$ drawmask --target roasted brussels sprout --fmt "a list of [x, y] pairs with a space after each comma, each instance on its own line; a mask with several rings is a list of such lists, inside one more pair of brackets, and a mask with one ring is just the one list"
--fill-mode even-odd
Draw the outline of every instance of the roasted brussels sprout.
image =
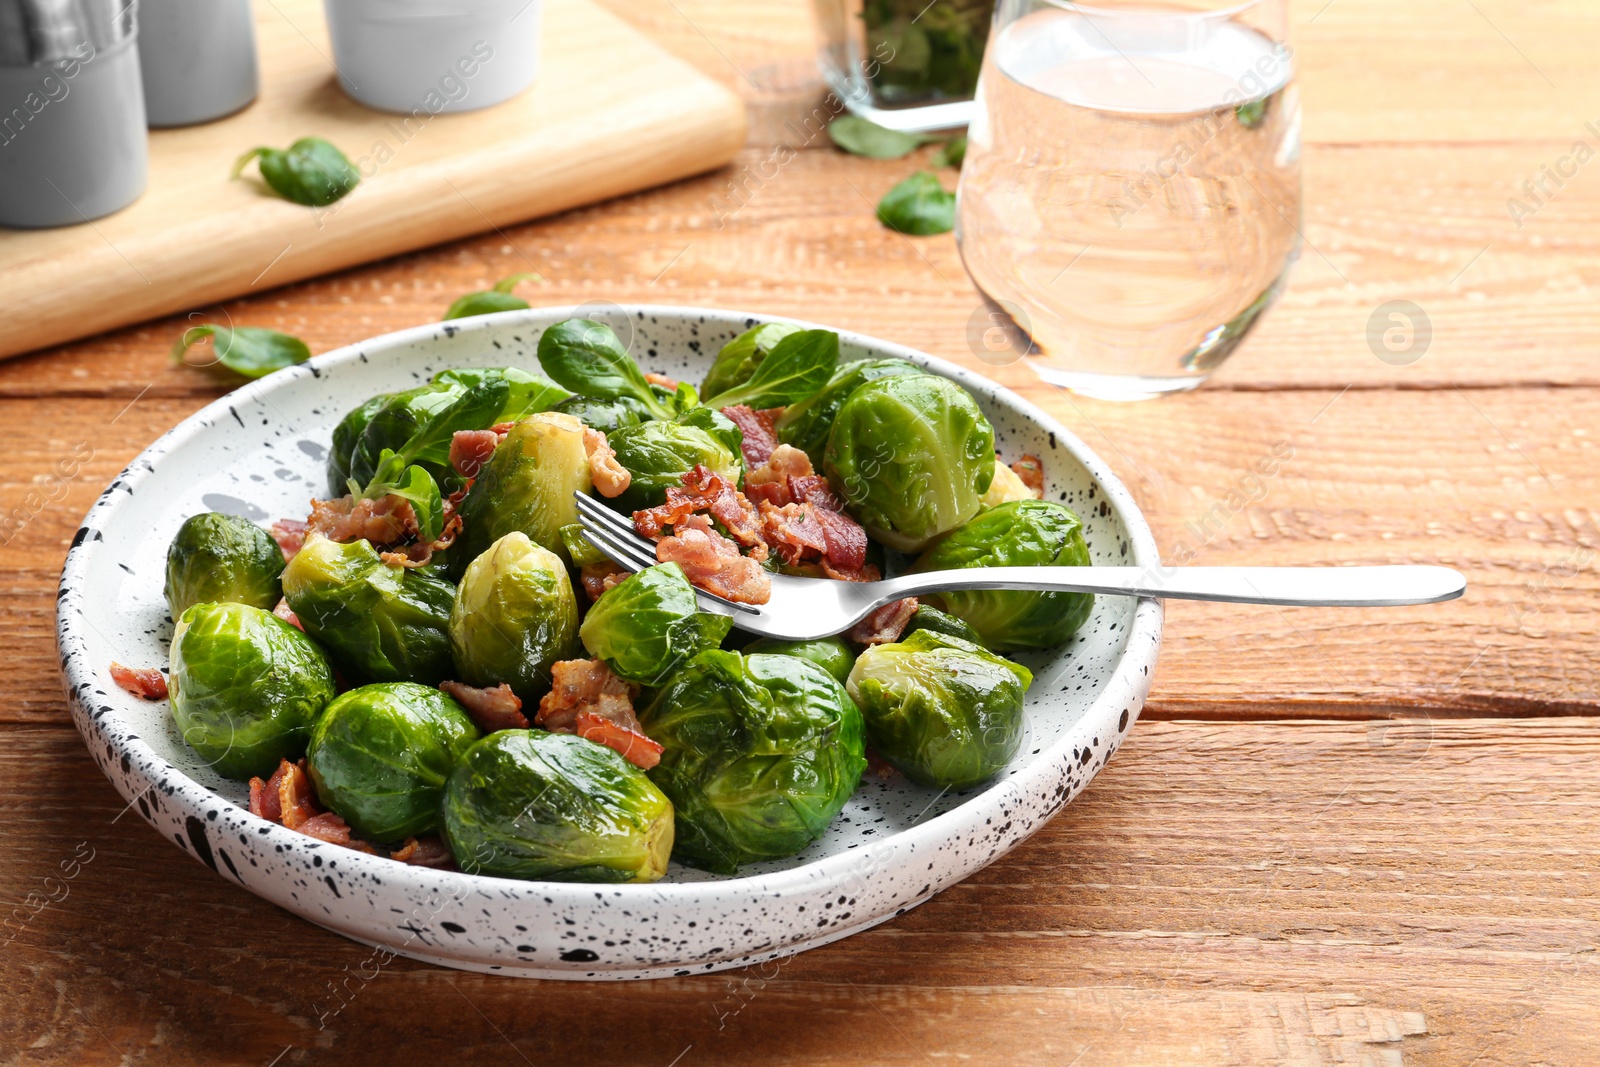
[[994, 475], [994, 433], [972, 396], [953, 382], [929, 374], [883, 378], [861, 385], [850, 394], [833, 422], [824, 456], [824, 468], [830, 483], [871, 536], [900, 551], [918, 551], [937, 536], [964, 523], [976, 513]]
[[963, 639], [983, 647], [984, 643], [980, 635], [974, 629], [961, 619], [937, 609], [927, 604], [919, 604], [902, 636], [908, 636], [915, 631], [925, 629], [938, 633]]
[[836, 416], [851, 392], [861, 385], [882, 378], [925, 374], [921, 368], [905, 360], [886, 358], [840, 364], [822, 391], [788, 407], [775, 423], [778, 441], [806, 451], [815, 469], [821, 470], [829, 432]]
[[648, 777], [613, 750], [572, 735], [513, 729], [495, 732], [474, 744], [457, 765], [448, 783], [442, 809], [443, 832], [457, 863], [467, 872], [514, 878], [613, 883], [655, 881], [665, 873], [674, 838], [674, 808]]
[[269, 609], [276, 605], [281, 595], [280, 576], [284, 567], [283, 553], [267, 531], [243, 519], [211, 511], [186, 519], [168, 548], [164, 593], [174, 621], [191, 605], [204, 602], [234, 602]]
[[569, 414], [577, 418], [586, 426], [609, 435], [626, 426], [632, 426], [653, 419], [653, 415], [639, 402], [627, 397], [605, 400], [578, 395], [574, 395], [553, 406], [552, 410]]
[[741, 651], [745, 654], [764, 653], [796, 656], [821, 666], [842, 684], [846, 681], [857, 656], [839, 636], [803, 641], [785, 641], [772, 638], [761, 638], [745, 646]]
[[499, 423], [510, 422], [538, 412], [552, 409], [573, 394], [540, 375], [510, 367], [504, 368], [477, 368], [455, 369], [440, 372], [433, 379], [435, 383], [451, 383], [468, 387], [490, 380], [503, 380], [508, 386], [507, 398], [501, 411], [483, 427], [457, 427], [471, 429], [484, 429]]
[[377, 394], [346, 414], [333, 432], [331, 446], [326, 465], [329, 494], [334, 497], [345, 495], [348, 491], [348, 483], [352, 476], [352, 461], [357, 444], [374, 415], [390, 401], [394, 394]]
[[168, 686], [173, 717], [185, 741], [220, 774], [236, 779], [270, 775], [282, 759], [296, 759], [303, 753], [315, 722], [335, 693], [334, 677], [325, 655], [312, 640], [268, 611], [241, 603], [201, 603], [190, 606], [179, 616], [171, 643]]
[[609, 503], [621, 510], [629, 512], [660, 505], [665, 502], [667, 488], [682, 485], [683, 476], [698, 464], [703, 464], [732, 483], [738, 484], [742, 481], [743, 463], [738, 444], [740, 433], [733, 423], [712, 409], [700, 408], [691, 413], [692, 421], [654, 421], [622, 428], [608, 438], [618, 461], [632, 476], [628, 489]]
[[[485, 373], [474, 381], [441, 380], [395, 394], [374, 411], [353, 447], [349, 461], [349, 478], [364, 487], [372, 480], [387, 448], [402, 456], [407, 464], [416, 464], [426, 470], [443, 490], [461, 483], [462, 479], [449, 464], [449, 448], [455, 431], [484, 429], [493, 425], [507, 405], [512, 385], [503, 375]], [[342, 487], [330, 487], [341, 494], [349, 490]]]
[[590, 607], [579, 632], [584, 646], [591, 655], [606, 662], [614, 673], [625, 680], [653, 687], [664, 684], [669, 677], [701, 651], [718, 647], [733, 625], [729, 617], [700, 611], [693, 587], [677, 563], [666, 563], [639, 570], [606, 592]]
[[557, 554], [532, 542], [524, 533], [514, 532], [504, 535], [468, 565], [459, 586], [448, 623], [455, 664], [461, 679], [475, 686], [491, 686], [506, 682], [526, 705], [535, 704], [550, 688], [550, 666], [558, 660], [574, 658], [577, 652], [578, 608], [565, 564]]
[[356, 682], [405, 681], [435, 684], [453, 673], [448, 623], [455, 596], [454, 585], [426, 572], [388, 566], [366, 540], [344, 543], [313, 535], [284, 569], [283, 594], [307, 633], [318, 640], [349, 679]]
[[870, 647], [857, 659], [846, 687], [865, 717], [868, 740], [876, 752], [918, 784], [961, 789], [989, 779], [1006, 765], [1020, 746], [1024, 733], [1023, 698], [1033, 677], [1025, 668], [959, 638], [923, 628], [898, 642]]
[[[1091, 563], [1079, 519], [1067, 506], [1033, 499], [999, 504], [943, 537], [919, 557], [912, 569], [918, 571], [998, 566], [1085, 566]], [[1000, 651], [1046, 648], [1069, 639], [1089, 616], [1094, 602], [1092, 593], [981, 590], [930, 594], [927, 599], [965, 621], [978, 633], [987, 647]]]
[[771, 322], [752, 327], [723, 346], [716, 357], [699, 390], [701, 396], [714, 397], [747, 381], [778, 342], [789, 335], [799, 332], [804, 328], [796, 324], [781, 322]]
[[464, 529], [458, 547], [468, 563], [505, 534], [516, 531], [526, 534], [533, 542], [566, 558], [559, 528], [579, 521], [572, 493], [590, 491], [592, 484], [581, 423], [571, 415], [546, 411], [519, 421], [496, 449], [460, 506]]
[[407, 682], [368, 685], [346, 692], [330, 703], [312, 731], [307, 754], [310, 775], [322, 804], [342, 817], [358, 837], [385, 843], [436, 832], [444, 787], [453, 768], [480, 733], [462, 707], [438, 689]]
[[660, 763], [649, 772], [676, 809], [678, 843], [673, 855], [683, 862], [719, 873], [735, 873], [740, 864], [790, 856], [821, 836], [855, 790], [865, 765], [862, 716], [842, 686], [820, 665], [798, 656], [709, 650], [700, 654], [662, 689], [640, 717], [647, 734], [665, 748]]
[[1026, 485], [1014, 469], [997, 459], [995, 463], [993, 480], [980, 501], [983, 508], [992, 508], [1006, 502], [1038, 499], [1033, 490]]
[[558, 532], [567, 556], [572, 566], [578, 568], [610, 562], [610, 557], [590, 543], [582, 534], [583, 526], [577, 523], [562, 526]]

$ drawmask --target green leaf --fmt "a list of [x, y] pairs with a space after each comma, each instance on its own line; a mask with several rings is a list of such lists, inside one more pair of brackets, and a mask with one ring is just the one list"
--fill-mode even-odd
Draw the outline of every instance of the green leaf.
[[485, 378], [465, 390], [459, 397], [430, 416], [403, 445], [397, 457], [406, 465], [419, 462], [448, 464], [450, 444], [456, 431], [491, 426], [505, 405], [511, 387], [504, 378]]
[[967, 136], [959, 136], [942, 145], [933, 157], [932, 162], [934, 166], [945, 166], [960, 169], [963, 163], [967, 148]]
[[935, 175], [928, 171], [919, 171], [896, 185], [881, 200], [877, 209], [877, 216], [884, 225], [900, 233], [925, 236], [949, 232], [954, 226], [955, 196], [943, 188]]
[[467, 293], [451, 304], [444, 317], [445, 321], [505, 311], [526, 309], [530, 307], [529, 302], [512, 294], [514, 289], [521, 282], [544, 279], [536, 273], [526, 272], [512, 275], [500, 280], [490, 290]]
[[703, 401], [704, 406], [718, 409], [739, 404], [758, 409], [787, 406], [813, 395], [826, 386], [838, 363], [839, 342], [837, 333], [825, 330], [802, 330], [785, 337], [776, 344], [750, 377], [742, 384]]
[[252, 160], [257, 160], [261, 176], [267, 185], [285, 199], [301, 205], [318, 207], [330, 204], [344, 197], [360, 183], [359, 173], [342, 151], [322, 138], [308, 137], [296, 141], [286, 150], [262, 146], [247, 151], [236, 160], [230, 177], [237, 179]]
[[938, 139], [924, 135], [891, 130], [855, 115], [845, 114], [834, 120], [827, 128], [828, 134], [836, 146], [849, 153], [875, 159], [901, 159], [922, 145]]
[[243, 327], [232, 328], [210, 323], [189, 328], [183, 333], [172, 349], [173, 360], [184, 363], [187, 352], [200, 341], [209, 338], [217, 362], [243, 376], [254, 379], [308, 360], [311, 355], [309, 347], [301, 340], [288, 334], [265, 328]]
[[443, 498], [438, 486], [432, 476], [422, 467], [413, 465], [405, 468], [403, 480], [399, 484], [388, 488], [386, 495], [399, 496], [411, 503], [419, 525], [419, 543], [428, 544], [438, 539], [442, 532], [443, 518]]
[[671, 419], [675, 413], [673, 407], [653, 391], [637, 364], [623, 347], [611, 328], [603, 323], [586, 319], [572, 319], [550, 326], [541, 337], [538, 346], [538, 359], [546, 374], [554, 381], [572, 391], [593, 398], [611, 400], [629, 398], [639, 401], [656, 419]]

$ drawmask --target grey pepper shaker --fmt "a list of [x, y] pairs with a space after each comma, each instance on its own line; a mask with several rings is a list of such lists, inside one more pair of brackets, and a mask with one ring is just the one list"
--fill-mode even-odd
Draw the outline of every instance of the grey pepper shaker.
[[150, 127], [178, 127], [207, 122], [234, 113], [254, 101], [258, 91], [258, 65], [251, 0], [139, 0], [139, 46], [147, 116]]
[[134, 9], [132, 0], [0, 0], [0, 227], [39, 228], [86, 222], [124, 208], [144, 191], [147, 175], [147, 142]]

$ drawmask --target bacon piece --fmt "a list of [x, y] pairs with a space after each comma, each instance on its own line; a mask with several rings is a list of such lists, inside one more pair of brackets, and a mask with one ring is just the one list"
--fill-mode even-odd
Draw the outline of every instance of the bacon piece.
[[1033, 454], [1024, 454], [1020, 459], [1009, 465], [1019, 478], [1033, 493], [1036, 499], [1043, 499], [1045, 490], [1044, 472], [1041, 459]]
[[284, 556], [286, 562], [291, 561], [302, 547], [309, 528], [308, 523], [299, 520], [279, 519], [272, 524], [270, 532]]
[[758, 467], [766, 463], [777, 446], [775, 422], [785, 409], [779, 408], [756, 410], [746, 405], [733, 405], [721, 409], [721, 413], [740, 428], [743, 436], [741, 447], [747, 467]]
[[552, 667], [553, 690], [542, 698], [535, 722], [551, 732], [571, 733], [611, 748], [642, 769], [649, 769], [659, 762], [663, 748], [644, 734], [632, 707], [633, 690], [600, 660], [570, 660], [556, 662]]
[[303, 627], [295, 614], [289, 607], [285, 598], [280, 600], [274, 608], [272, 614], [292, 626], [303, 631]]
[[609, 560], [596, 563], [583, 565], [580, 569], [580, 577], [584, 590], [591, 602], [596, 601], [607, 591], [625, 579], [631, 573]]
[[476, 688], [456, 681], [442, 681], [438, 688], [461, 704], [475, 724], [486, 733], [509, 729], [526, 729], [530, 724], [522, 711], [522, 702], [506, 683], [494, 687]]
[[167, 679], [158, 668], [132, 668], [124, 666], [116, 661], [111, 661], [109, 669], [109, 673], [118, 686], [133, 695], [151, 701], [167, 699], [169, 695]]
[[809, 552], [819, 556], [825, 554], [827, 546], [825, 530], [811, 505], [793, 503], [778, 507], [763, 501], [760, 506], [764, 539], [785, 564], [798, 564]]
[[753, 485], [773, 483], [783, 483], [786, 488], [790, 478], [814, 476], [814, 470], [808, 455], [803, 451], [786, 444], [777, 444], [760, 463], [747, 471], [745, 482], [746, 490]]
[[918, 607], [918, 601], [914, 596], [884, 604], [876, 609], [849, 631], [847, 636], [850, 640], [863, 644], [882, 644], [898, 641]]
[[304, 760], [294, 763], [284, 759], [269, 779], [264, 782], [258, 777], [251, 778], [249, 810], [253, 814], [295, 829], [321, 810], [316, 802]]
[[771, 576], [755, 557], [741, 555], [735, 542], [717, 532], [707, 517], [699, 514], [691, 514], [674, 527], [674, 534], [658, 541], [656, 553], [659, 562], [677, 562], [694, 585], [730, 600], [743, 603], [764, 604], [771, 599]]
[[866, 565], [867, 537], [862, 527], [851, 516], [812, 504], [813, 508], [825, 539], [824, 568], [834, 577], [844, 576], [851, 580], [859, 580], [855, 577]]
[[749, 548], [762, 543], [760, 516], [754, 505], [718, 474], [701, 463], [685, 474], [683, 487], [668, 487], [666, 504], [633, 513], [636, 531], [647, 538], [659, 539], [668, 527], [677, 528], [690, 516], [703, 511], [719, 521], [738, 545]]
[[419, 528], [415, 514], [409, 501], [396, 496], [354, 501], [348, 496], [325, 501], [313, 500], [307, 536], [317, 533], [332, 540], [346, 543], [365, 539], [376, 545], [396, 544], [417, 533]]
[[647, 382], [654, 385], [658, 385], [669, 390], [676, 391], [679, 385], [678, 381], [668, 376], [654, 372], [646, 372], [644, 376]]
[[407, 838], [401, 847], [391, 853], [390, 858], [407, 864], [437, 869], [455, 869], [453, 857], [448, 848], [440, 838], [431, 836], [419, 838]]
[[601, 496], [614, 499], [631, 485], [631, 473], [616, 460], [616, 455], [603, 432], [584, 426], [583, 437], [592, 483]]
[[449, 464], [464, 477], [475, 478], [491, 457], [501, 440], [501, 435], [492, 430], [457, 431], [453, 435], [449, 451]]
[[353, 836], [350, 828], [340, 816], [331, 812], [323, 812], [308, 819], [296, 828], [301, 833], [321, 841], [368, 854], [378, 854], [372, 845]]

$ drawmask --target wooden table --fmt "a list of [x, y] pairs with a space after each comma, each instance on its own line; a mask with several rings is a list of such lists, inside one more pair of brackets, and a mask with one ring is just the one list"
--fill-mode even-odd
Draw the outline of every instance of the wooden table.
[[[178, 317], [0, 366], [0, 508], [9, 518], [0, 629], [10, 661], [0, 702], [0, 894], [13, 918], [0, 943], [0, 1055], [13, 1062], [478, 1062], [547, 1064], [1030, 1063], [1593, 1063], [1600, 1059], [1600, 657], [1596, 656], [1600, 489], [1600, 162], [1562, 163], [1578, 140], [1600, 149], [1599, 9], [1587, 0], [1305, 0], [1295, 12], [1305, 114], [1305, 253], [1282, 305], [1205, 390], [1157, 403], [1115, 407], [1045, 389], [1019, 367], [999, 373], [1098, 448], [1138, 497], [1166, 552], [1186, 543], [1203, 563], [1445, 562], [1470, 575], [1463, 601], [1383, 613], [1170, 605], [1164, 663], [1143, 722], [1094, 786], [1036, 837], [979, 875], [899, 919], [841, 943], [745, 973], [627, 985], [536, 985], [399, 962], [363, 972], [367, 952], [223, 883], [130, 816], [84, 752], [59, 691], [53, 636], [55, 581], [68, 540], [100, 486], [155, 436], [229, 386], [166, 361]], [[964, 336], [976, 300], [949, 237], [908, 241], [877, 226], [870, 207], [913, 164], [852, 159], [794, 132], [820, 100], [802, 0], [610, 0], [612, 6], [745, 95], [754, 121], [742, 163], [710, 177], [229, 304], [235, 321], [293, 330], [319, 350], [437, 317], [455, 295], [530, 268], [550, 279], [540, 303], [606, 298], [748, 307], [833, 321], [978, 367]], [[1432, 347], [1406, 368], [1375, 359], [1364, 338], [1373, 308], [1393, 298], [1416, 301], [1432, 319]], [[1519, 227], [1506, 202], [1548, 169], [1561, 175]], [[1259, 489], [1241, 478], [1282, 442], [1294, 452]], [[801, 150], [767, 179], [757, 169], [780, 141]], [[1202, 529], [1201, 519], [1244, 485], [1247, 501]]]

